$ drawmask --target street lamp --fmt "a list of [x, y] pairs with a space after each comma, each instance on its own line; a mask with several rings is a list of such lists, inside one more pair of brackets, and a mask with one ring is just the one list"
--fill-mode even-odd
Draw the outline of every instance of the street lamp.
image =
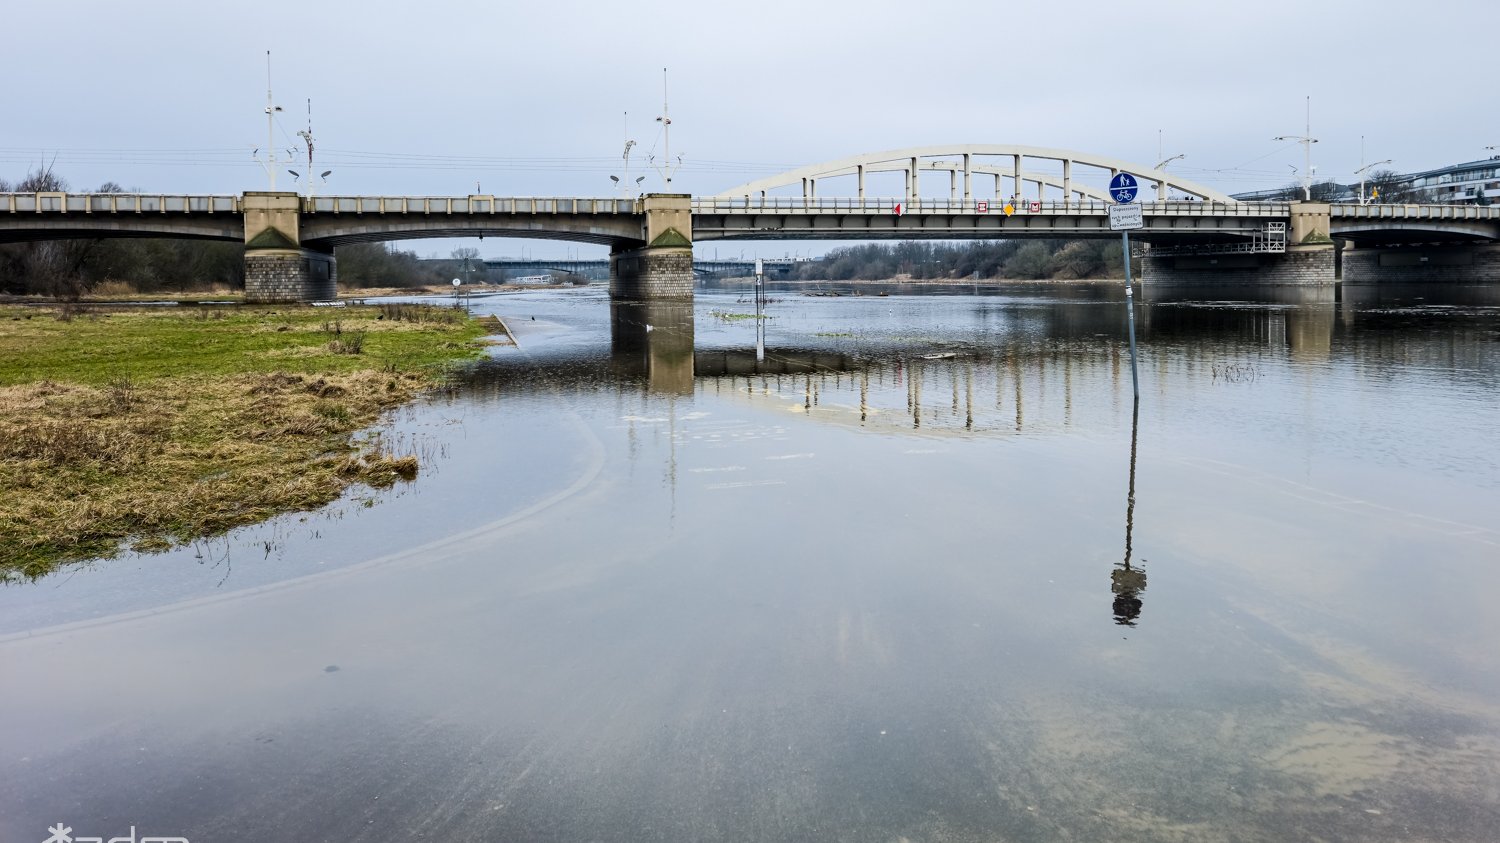
[[[1176, 160], [1184, 159], [1186, 154], [1177, 154], [1158, 162], [1153, 169], [1157, 171], [1163, 171], [1167, 165]], [[1158, 192], [1158, 201], [1164, 201], [1167, 199], [1167, 188], [1165, 178], [1159, 183]]]
[[1392, 163], [1392, 159], [1387, 159], [1382, 161], [1371, 163], [1360, 168], [1355, 172], [1360, 178], [1360, 205], [1369, 204], [1365, 194], [1365, 186], [1366, 182], [1365, 173], [1374, 167]]
[[1294, 141], [1304, 145], [1305, 157], [1305, 165], [1303, 171], [1303, 184], [1305, 201], [1311, 201], [1311, 195], [1310, 191], [1312, 167], [1310, 160], [1310, 145], [1319, 142], [1310, 136], [1310, 96], [1307, 96], [1307, 111], [1306, 134], [1302, 136], [1279, 136], [1272, 139], [1276, 141]]

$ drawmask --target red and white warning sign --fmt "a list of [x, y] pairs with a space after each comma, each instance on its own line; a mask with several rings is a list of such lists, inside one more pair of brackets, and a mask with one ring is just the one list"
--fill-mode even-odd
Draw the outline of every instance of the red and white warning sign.
[[1035, 213], [1039, 213], [1041, 210], [1041, 201], [1031, 201], [1029, 208], [1030, 212]]
[[981, 200], [976, 203], [976, 211], [979, 213], [987, 213], [989, 205], [987, 201]]
[[901, 216], [904, 212], [904, 204], [899, 202], [894, 205], [893, 213], [897, 216]]

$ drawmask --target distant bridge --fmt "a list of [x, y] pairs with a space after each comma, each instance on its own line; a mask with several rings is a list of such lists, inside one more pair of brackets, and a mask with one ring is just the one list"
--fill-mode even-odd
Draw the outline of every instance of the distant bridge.
[[[482, 261], [486, 267], [505, 271], [512, 277], [551, 274], [575, 275], [594, 280], [608, 280], [610, 270], [610, 262], [607, 258], [558, 260], [538, 259], [494, 259]], [[752, 260], [701, 260], [695, 258], [692, 265], [694, 274], [701, 277], [747, 277], [754, 274], [756, 263]], [[762, 267], [765, 274], [785, 276], [801, 261], [786, 259], [762, 259]]]
[[[691, 248], [696, 241], [748, 239], [860, 239], [1097, 238], [1117, 236], [1108, 227], [1109, 198], [1103, 187], [1116, 172], [1135, 173], [1155, 200], [1142, 203], [1145, 225], [1135, 239], [1150, 246], [1143, 267], [1147, 282], [1332, 283], [1335, 279], [1334, 240], [1365, 247], [1406, 249], [1357, 255], [1352, 263], [1370, 277], [1422, 271], [1445, 280], [1500, 280], [1500, 250], [1475, 245], [1500, 242], [1500, 207], [1437, 205], [1401, 206], [1236, 201], [1207, 187], [1114, 159], [1040, 147], [966, 145], [903, 149], [831, 161], [749, 183], [711, 197], [655, 194], [636, 199], [563, 197], [303, 197], [290, 192], [216, 196], [36, 193], [0, 195], [0, 241], [117, 237], [186, 237], [236, 241], [245, 244], [248, 301], [312, 300], [334, 296], [334, 247], [352, 243], [440, 237], [547, 238], [608, 245], [612, 294], [622, 298], [690, 298], [695, 271], [748, 272], [748, 261], [694, 261]], [[869, 181], [901, 174], [902, 189], [896, 198], [870, 197]], [[948, 197], [924, 195], [922, 178], [947, 177]], [[853, 188], [844, 196], [821, 196], [828, 183]], [[570, 262], [546, 261], [543, 268], [564, 268]]]

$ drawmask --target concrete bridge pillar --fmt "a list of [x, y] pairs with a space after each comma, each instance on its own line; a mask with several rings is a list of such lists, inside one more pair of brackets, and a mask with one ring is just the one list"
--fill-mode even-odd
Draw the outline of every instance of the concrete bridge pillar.
[[1343, 281], [1347, 284], [1414, 283], [1474, 284], [1500, 284], [1500, 244], [1492, 243], [1463, 244], [1346, 248], [1343, 254]]
[[685, 194], [649, 194], [644, 199], [645, 221], [643, 235], [646, 246], [616, 249], [610, 256], [610, 290], [612, 298], [628, 300], [692, 299], [693, 293], [691, 196]]
[[1309, 286], [1332, 285], [1337, 282], [1337, 258], [1335, 244], [1330, 235], [1330, 209], [1327, 203], [1293, 203], [1285, 253], [1239, 253], [1153, 256], [1148, 250], [1142, 262], [1142, 282], [1160, 285], [1236, 285]]
[[301, 198], [294, 192], [247, 192], [243, 198], [245, 221], [245, 269], [246, 301], [251, 303], [298, 302], [336, 299], [336, 265], [333, 253], [303, 247], [300, 241]]
[[1336, 283], [1335, 252], [1333, 243], [1304, 246], [1288, 246], [1286, 253], [1249, 254], [1245, 253], [1176, 255], [1156, 256], [1147, 251], [1140, 262], [1142, 283], [1161, 286], [1228, 285], [1250, 287], [1262, 285], [1279, 286], [1307, 286], [1332, 285]]

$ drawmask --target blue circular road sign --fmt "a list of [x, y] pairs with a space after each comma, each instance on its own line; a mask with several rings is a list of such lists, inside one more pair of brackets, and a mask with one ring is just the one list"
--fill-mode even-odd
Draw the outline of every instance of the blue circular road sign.
[[1119, 172], [1111, 181], [1109, 186], [1110, 194], [1117, 203], [1125, 204], [1133, 202], [1137, 196], [1138, 184], [1134, 176], [1124, 172]]

